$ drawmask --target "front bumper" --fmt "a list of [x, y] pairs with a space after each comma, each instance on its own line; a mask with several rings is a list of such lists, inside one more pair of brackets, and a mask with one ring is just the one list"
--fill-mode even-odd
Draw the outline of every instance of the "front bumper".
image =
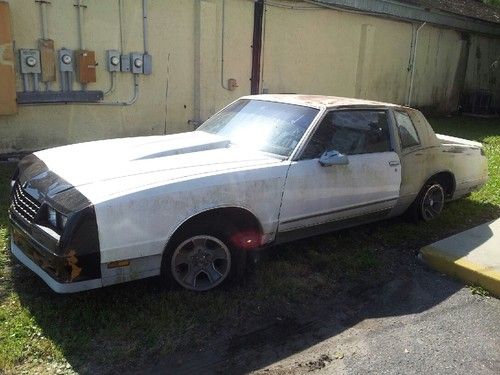
[[72, 293], [102, 287], [102, 282], [101, 278], [96, 278], [79, 281], [73, 281], [73, 277], [76, 273], [80, 274], [83, 269], [79, 266], [78, 259], [73, 255], [59, 255], [55, 253], [31, 236], [21, 225], [17, 224], [16, 220], [11, 215], [10, 219], [11, 225], [11, 253], [22, 263], [43, 279], [51, 289], [58, 293]]
[[38, 265], [33, 261], [15, 244], [14, 240], [11, 240], [11, 252], [18, 260], [35, 273], [54, 291], [57, 293], [71, 293], [83, 291], [102, 287], [101, 279], [95, 279], [78, 282], [63, 283], [56, 280], [52, 277]]

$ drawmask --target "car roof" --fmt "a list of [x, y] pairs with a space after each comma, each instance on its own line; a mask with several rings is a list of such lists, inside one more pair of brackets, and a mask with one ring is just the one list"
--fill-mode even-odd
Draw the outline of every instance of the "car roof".
[[254, 95], [244, 96], [243, 99], [250, 99], [270, 101], [292, 104], [306, 106], [320, 109], [324, 108], [343, 107], [401, 107], [400, 105], [389, 103], [360, 99], [340, 97], [331, 96], [315, 95], [291, 94], [262, 94], [260, 95]]

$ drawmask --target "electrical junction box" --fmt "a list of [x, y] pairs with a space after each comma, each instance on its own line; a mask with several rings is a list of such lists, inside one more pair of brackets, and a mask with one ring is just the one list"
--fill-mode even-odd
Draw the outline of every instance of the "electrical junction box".
[[41, 57], [41, 69], [42, 67], [41, 76], [41, 82], [51, 82], [56, 80], [55, 58], [54, 45], [54, 41], [50, 39], [39, 39], [38, 43]]
[[121, 72], [130, 72], [131, 70], [130, 55], [126, 54], [122, 55], [120, 55], [120, 64]]
[[143, 74], [148, 75], [152, 74], [152, 56], [148, 54], [144, 54], [143, 57]]
[[79, 50], [75, 52], [76, 68], [76, 78], [80, 83], [85, 84], [96, 82], [96, 68], [95, 51], [85, 50]]
[[62, 72], [72, 72], [74, 71], [73, 60], [73, 51], [65, 48], [63, 48], [58, 51], [58, 58], [59, 70]]
[[228, 80], [228, 88], [231, 92], [232, 91], [236, 90], [237, 86], [238, 88], [239, 86], [236, 79], [232, 78], [231, 78], [229, 79]]
[[121, 70], [121, 60], [119, 51], [115, 50], [107, 50], [106, 53], [107, 70], [110, 72], [120, 72]]
[[139, 53], [131, 53], [130, 56], [130, 61], [131, 69], [132, 73], [137, 74], [142, 74], [143, 72], [143, 54]]
[[11, 115], [17, 113], [16, 90], [16, 80], [14, 68], [15, 64], [14, 63], [15, 57], [13, 47], [11, 24], [11, 15], [9, 5], [9, 3], [0, 0], [0, 84], [0, 115]]
[[40, 51], [36, 49], [19, 49], [20, 69], [22, 74], [40, 74], [41, 72]]

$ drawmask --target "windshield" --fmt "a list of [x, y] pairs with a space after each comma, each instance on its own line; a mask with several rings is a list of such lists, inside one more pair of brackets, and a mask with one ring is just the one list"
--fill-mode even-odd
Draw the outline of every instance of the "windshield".
[[246, 147], [287, 157], [290, 156], [306, 130], [319, 111], [317, 109], [296, 105], [259, 100], [241, 99], [232, 104], [203, 123], [197, 130], [220, 135], [230, 139], [234, 143]]

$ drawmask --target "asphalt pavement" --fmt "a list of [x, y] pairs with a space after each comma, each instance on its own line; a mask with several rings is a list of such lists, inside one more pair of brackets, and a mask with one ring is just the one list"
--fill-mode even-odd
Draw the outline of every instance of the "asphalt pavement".
[[168, 356], [148, 369], [143, 369], [141, 373], [164, 374], [184, 374], [193, 373], [216, 374], [222, 373], [291, 374], [500, 374], [500, 299], [475, 294], [461, 283], [415, 262], [408, 272], [398, 275], [382, 285], [356, 285], [328, 301], [322, 301], [316, 306], [302, 306], [281, 316], [268, 316], [258, 325], [253, 325], [230, 337], [215, 339], [195, 352], [188, 351]]

